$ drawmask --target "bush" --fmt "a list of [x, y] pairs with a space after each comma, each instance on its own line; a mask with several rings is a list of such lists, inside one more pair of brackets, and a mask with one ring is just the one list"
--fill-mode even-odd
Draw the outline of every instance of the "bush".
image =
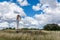
[[59, 28], [58, 24], [48, 24], [44, 26], [44, 30], [60, 30], [60, 26]]

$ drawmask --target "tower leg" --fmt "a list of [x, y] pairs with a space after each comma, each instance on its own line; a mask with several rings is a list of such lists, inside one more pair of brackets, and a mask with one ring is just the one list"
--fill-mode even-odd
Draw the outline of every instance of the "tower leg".
[[19, 28], [19, 21], [17, 19], [17, 26], [16, 33], [19, 33], [18, 26]]

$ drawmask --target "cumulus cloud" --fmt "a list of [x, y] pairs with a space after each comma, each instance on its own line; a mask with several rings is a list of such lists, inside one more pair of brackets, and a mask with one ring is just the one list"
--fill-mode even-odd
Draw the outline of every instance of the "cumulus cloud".
[[38, 22], [38, 21], [31, 17], [26, 17], [23, 19], [22, 20], [23, 24], [22, 22], [23, 27], [28, 28], [38, 28], [39, 23]]
[[[11, 22], [10, 25], [7, 21], [10, 20], [9, 21], [17, 19], [16, 18], [17, 13], [18, 14], [22, 16], [26, 16], [25, 18], [21, 18], [21, 21], [19, 23], [19, 28], [43, 28], [44, 25], [50, 23], [55, 23], [60, 24], [60, 18], [59, 20], [60, 16], [60, 3], [59, 3], [54, 0], [41, 0], [39, 1], [41, 2], [36, 5], [34, 5], [32, 6], [33, 10], [37, 11], [42, 10], [43, 10], [44, 14], [43, 13], [39, 14], [35, 14], [35, 16], [33, 17], [29, 17], [27, 16], [26, 15], [23, 9], [15, 4], [15, 3], [1, 2], [0, 3], [0, 20], [1, 18], [0, 22], [0, 25], [1, 23], [0, 27], [3, 26], [1, 27], [6, 27], [10, 26], [11, 27], [15, 27], [16, 29], [16, 20], [15, 22]], [[1, 22], [1, 21], [3, 20], [8, 20], [3, 22]], [[19, 1], [24, 2], [24, 0], [23, 1], [21, 0]], [[42, 6], [40, 5], [43, 4]], [[27, 0], [25, 0], [25, 1], [26, 1]]]
[[17, 0], [21, 6], [25, 6], [29, 5], [28, 1], [26, 0]]
[[[19, 23], [19, 29], [22, 28], [40, 28], [38, 27], [39, 25], [38, 21], [31, 17], [25, 17], [24, 19], [23, 17]], [[12, 22], [8, 25], [10, 25], [10, 27], [14, 28], [15, 27], [16, 28], [17, 27], [17, 23], [16, 22]]]
[[9, 26], [9, 23], [7, 22], [2, 22], [1, 24], [0, 22], [0, 27], [3, 28], [5, 28]]
[[16, 29], [16, 22], [12, 22], [8, 25], [10, 25], [10, 27], [14, 28], [15, 27]]
[[[4, 28], [9, 27], [13, 27], [11, 28], [15, 27], [15, 29], [17, 25], [16, 20], [16, 15], [18, 14], [22, 16], [25, 16], [25, 18], [21, 18], [21, 21], [19, 23], [19, 28], [38, 28], [37, 25], [39, 25], [38, 21], [31, 17], [26, 16], [26, 15], [23, 9], [15, 4], [15, 3], [2, 2], [0, 2], [0, 20], [1, 18], [0, 23], [0, 27], [3, 27], [1, 28], [6, 27]], [[14, 20], [15, 20], [15, 21], [14, 22]], [[9, 21], [10, 21], [10, 22], [9, 23]], [[12, 22], [11, 23], [11, 21], [12, 21]]]
[[60, 16], [60, 3], [57, 2], [57, 0], [40, 0], [41, 4], [43, 4], [43, 6], [39, 9], [41, 10], [42, 9], [44, 13], [43, 15], [43, 13], [39, 15], [37, 14], [34, 16], [36, 20], [38, 20], [41, 26], [42, 26], [49, 23], [49, 24], [52, 23], [60, 24], [60, 18], [59, 20]]
[[36, 7], [34, 4], [32, 7], [33, 10], [38, 10], [36, 11], [46, 9], [47, 7], [51, 7], [53, 9], [59, 6], [60, 4], [60, 3], [57, 2], [57, 0], [39, 0], [40, 2], [41, 3], [37, 3]]
[[[16, 16], [19, 14], [22, 18], [22, 16], [26, 16], [26, 15], [23, 9], [14, 3], [12, 3], [4, 1], [5, 2], [0, 2], [0, 27], [7, 27], [8, 26], [9, 28], [8, 24], [9, 26], [9, 23], [8, 21], [12, 22], [10, 21], [14, 22], [15, 19], [16, 21]], [[12, 25], [11, 24], [11, 26], [12, 26]]]
[[36, 11], [40, 10], [41, 3], [40, 5], [39, 2], [36, 6], [34, 5], [33, 4], [32, 9]]
[[6, 20], [11, 19], [12, 20], [16, 19], [16, 15], [18, 14], [22, 16], [26, 16], [26, 15], [21, 7], [18, 6], [14, 3], [2, 2], [0, 2], [0, 13], [1, 17], [0, 15], [1, 19]]
[[[60, 18], [59, 20], [60, 16], [60, 4], [55, 0], [44, 0], [46, 1], [41, 0], [40, 3], [39, 5], [39, 3], [35, 6], [36, 5], [32, 6], [33, 10], [37, 11], [42, 10], [43, 10], [44, 14], [43, 13], [41, 14], [35, 14], [35, 16], [33, 17], [26, 17], [20, 21], [20, 26], [23, 26], [19, 28], [23, 28], [23, 27], [27, 28], [25, 27], [30, 28], [43, 28], [43, 26], [49, 23], [49, 24], [54, 23], [60, 24]], [[40, 5], [43, 4], [42, 6]]]
[[43, 4], [49, 4], [51, 6], [49, 7], [55, 8], [56, 6], [57, 0], [40, 0], [40, 3]]

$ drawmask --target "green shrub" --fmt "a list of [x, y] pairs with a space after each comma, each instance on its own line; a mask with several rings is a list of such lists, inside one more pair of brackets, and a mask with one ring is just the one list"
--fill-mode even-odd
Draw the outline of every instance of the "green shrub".
[[44, 26], [44, 30], [60, 30], [60, 26], [59, 28], [58, 24], [48, 24]]

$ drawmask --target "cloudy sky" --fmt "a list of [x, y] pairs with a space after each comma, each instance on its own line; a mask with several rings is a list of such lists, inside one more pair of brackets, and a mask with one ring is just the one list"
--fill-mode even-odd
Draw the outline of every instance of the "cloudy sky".
[[19, 23], [19, 28], [39, 28], [39, 29], [43, 28], [43, 26], [47, 24], [56, 23], [60, 25], [60, 0], [0, 0], [0, 28], [13, 27], [17, 28], [16, 27], [16, 16], [19, 14], [21, 17], [21, 21]]

